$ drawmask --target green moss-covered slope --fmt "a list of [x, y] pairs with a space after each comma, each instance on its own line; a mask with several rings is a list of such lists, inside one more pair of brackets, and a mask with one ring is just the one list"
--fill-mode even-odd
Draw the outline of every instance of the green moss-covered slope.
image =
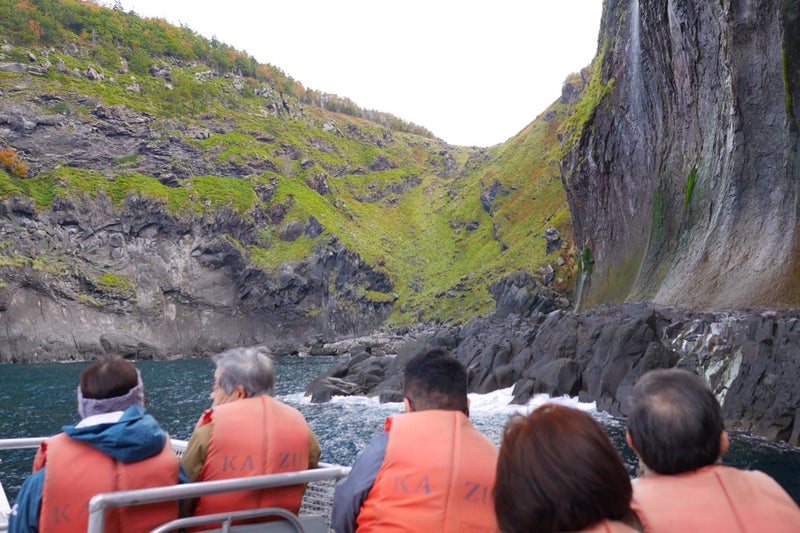
[[[421, 127], [384, 113], [361, 110], [346, 98], [310, 90], [274, 66], [258, 64], [252, 57], [225, 44], [200, 37], [189, 29], [76, 0], [0, 0], [0, 35], [6, 42], [0, 52], [0, 93], [7, 113], [0, 117], [11, 133], [0, 136], [0, 149], [8, 150], [0, 161], [0, 197], [31, 196], [38, 211], [50, 210], [58, 199], [91, 199], [102, 191], [115, 207], [136, 196], [157, 199], [168, 213], [187, 220], [211, 220], [221, 212], [233, 212], [259, 229], [246, 235], [228, 235], [245, 250], [252, 267], [275, 273], [284, 262], [299, 261], [334, 238], [390, 279], [394, 289], [387, 293], [364, 289], [360, 297], [394, 303], [388, 324], [399, 325], [420, 321], [462, 322], [494, 309], [488, 286], [508, 273], [521, 270], [536, 274], [546, 263], [555, 268], [554, 287], [569, 294], [575, 269], [568, 208], [559, 173], [559, 129], [572, 112], [573, 104], [558, 102], [522, 131], [501, 145], [484, 149], [449, 146]], [[130, 292], [132, 282], [108, 273], [95, 276], [104, 289]], [[323, 229], [318, 235], [285, 236], [291, 222], [306, 224], [313, 218]], [[543, 232], [553, 226], [566, 243], [548, 257]], [[36, 125], [26, 137], [16, 129], [19, 115]], [[6, 268], [14, 267], [12, 247], [0, 248]]]

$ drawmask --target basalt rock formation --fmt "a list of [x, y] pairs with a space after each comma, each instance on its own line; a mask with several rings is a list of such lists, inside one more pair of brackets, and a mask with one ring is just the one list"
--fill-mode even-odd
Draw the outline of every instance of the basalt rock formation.
[[569, 200], [577, 249], [584, 251], [586, 286], [581, 294], [584, 307], [604, 302], [639, 301], [699, 309], [752, 308], [780, 308], [800, 305], [800, 33], [800, 1], [788, 0], [697, 2], [642, 0], [608, 0], [605, 5], [593, 80], [582, 104], [586, 118], [565, 134], [566, 156], [562, 161], [562, 178]]
[[[251, 263], [247, 250], [220, 235], [236, 235], [245, 243], [253, 239], [258, 226], [234, 212], [217, 213], [212, 217], [181, 218], [168, 214], [161, 203], [144, 198], [131, 197], [117, 210], [103, 194], [79, 203], [59, 200], [46, 212], [37, 211], [29, 197], [12, 197], [0, 203], [0, 233], [21, 259], [17, 268], [6, 268], [0, 299], [0, 362], [89, 359], [109, 355], [140, 358], [157, 358], [198, 355], [222, 350], [232, 345], [251, 345], [270, 340], [307, 336], [308, 331], [331, 337], [369, 332], [386, 318], [391, 304], [371, 301], [363, 296], [363, 290], [390, 291], [392, 285], [384, 273], [373, 269], [333, 237], [301, 261], [283, 263], [277, 273], [265, 270]], [[311, 218], [300, 231], [314, 231], [319, 223]]]
[[[555, 302], [532, 283], [527, 289], [538, 296], [518, 313], [475, 319], [463, 327], [410, 332], [403, 343], [394, 347], [391, 356], [381, 349], [352, 349], [351, 357], [335, 365], [308, 385], [306, 392], [313, 402], [325, 402], [335, 395], [376, 395], [383, 401], [402, 401], [402, 372], [407, 361], [424, 349], [439, 347], [449, 350], [467, 367], [470, 392], [485, 393], [513, 386], [513, 402], [524, 405], [535, 394], [578, 397], [581, 401], [596, 402], [597, 408], [617, 416], [626, 416], [628, 398], [637, 379], [650, 369], [678, 367], [699, 373], [707, 379], [720, 402], [728, 429], [746, 431], [774, 440], [800, 445], [800, 392], [795, 381], [800, 373], [800, 310], [760, 312], [703, 312], [644, 304], [605, 304], [580, 313], [562, 310], [546, 311], [545, 301], [555, 308]], [[498, 300], [498, 308], [507, 307], [510, 302]]]

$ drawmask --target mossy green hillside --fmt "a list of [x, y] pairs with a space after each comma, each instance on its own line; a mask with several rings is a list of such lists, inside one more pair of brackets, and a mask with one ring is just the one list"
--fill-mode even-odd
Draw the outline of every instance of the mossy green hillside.
[[[119, 59], [96, 48], [106, 46], [99, 32], [94, 48], [66, 30], [59, 40], [77, 40], [81, 54], [65, 54], [57, 47], [47, 52], [49, 62], [66, 68], [48, 68], [43, 76], [33, 77], [20, 73], [0, 73], [0, 89], [16, 94], [14, 87], [24, 84], [27, 92], [51, 95], [48, 112], [78, 119], [89, 118], [98, 105], [117, 106], [143, 115], [154, 138], [171, 138], [193, 148], [211, 166], [236, 165], [270, 169], [236, 177], [228, 175], [192, 175], [181, 177], [179, 186], [169, 186], [139, 170], [147, 152], [131, 153], [116, 159], [112, 168], [101, 171], [70, 167], [66, 161], [22, 180], [0, 169], [0, 198], [20, 193], [33, 198], [38, 209], [47, 209], [57, 197], [76, 199], [104, 194], [118, 208], [130, 194], [155, 199], [175, 216], [198, 217], [229, 208], [247, 219], [253, 212], [281, 206], [285, 212], [278, 223], [260, 226], [258, 242], [243, 244], [230, 235], [225, 236], [245, 250], [253, 265], [274, 272], [285, 261], [300, 261], [335, 237], [370, 265], [387, 273], [395, 287], [390, 294], [363, 289], [363, 296], [372, 301], [395, 302], [389, 324], [409, 324], [421, 319], [460, 322], [492, 311], [494, 304], [487, 287], [512, 270], [534, 271], [546, 262], [556, 265], [556, 257], [547, 257], [542, 233], [554, 225], [568, 244], [557, 254], [573, 261], [557, 268], [557, 279], [567, 287], [575, 261], [567, 256], [571, 237], [566, 199], [558, 173], [559, 142], [556, 135], [571, 113], [570, 105], [558, 103], [507, 143], [487, 149], [453, 147], [427, 136], [389, 127], [384, 115], [375, 123], [349, 107], [345, 113], [310, 105], [290, 78], [267, 68], [252, 75], [246, 61], [237, 70], [214, 51], [231, 51], [232, 61], [248, 57], [218, 43], [206, 47], [187, 29], [171, 30], [156, 20], [153, 26], [142, 27], [169, 44], [174, 36], [183, 36], [180, 46], [163, 43], [144, 58], [124, 35]], [[313, 240], [304, 235], [290, 242], [280, 238], [281, 229], [291, 221], [307, 222], [312, 215], [326, 230]], [[12, 56], [28, 62], [28, 53], [41, 56], [44, 37], [19, 37]], [[125, 281], [97, 272], [97, 286], [119, 292], [127, 291]], [[115, 12], [101, 24], [136, 24], [131, 15], [102, 9], [88, 17], [90, 21], [108, 11]], [[489, 214], [481, 206], [481, 195], [496, 182], [502, 186]], [[169, 65], [169, 80], [147, 74], [150, 65]], [[91, 67], [103, 75], [103, 80], [91, 80], [81, 74]], [[327, 193], [309, 185], [321, 176], [327, 185]], [[445, 174], [446, 158], [456, 163], [454, 174]], [[101, 23], [81, 22], [82, 33]], [[269, 196], [256, 194], [257, 189], [271, 191]], [[34, 7], [52, 3], [32, 1]], [[164, 51], [176, 46], [173, 56]], [[1, 15], [7, 3], [0, 0]]]

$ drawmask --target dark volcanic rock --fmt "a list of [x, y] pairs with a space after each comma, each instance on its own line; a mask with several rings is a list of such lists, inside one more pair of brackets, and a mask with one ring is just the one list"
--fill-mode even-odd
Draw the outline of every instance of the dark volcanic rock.
[[553, 361], [549, 361], [543, 364], [537, 369], [529, 373], [532, 375], [532, 393], [545, 393], [551, 396], [577, 396], [580, 389], [581, 382], [580, 373], [580, 367], [577, 362], [569, 358], [561, 358]]
[[509, 193], [500, 181], [495, 180], [490, 187], [487, 188], [482, 191], [480, 196], [482, 209], [488, 214], [493, 215], [493, 205], [496, 198]]
[[547, 313], [555, 309], [554, 299], [543, 291], [529, 274], [521, 272], [516, 272], [494, 283], [489, 290], [496, 303], [495, 318], [501, 319], [511, 314], [518, 314], [522, 316], [528, 316], [534, 312]]
[[[597, 408], [622, 417], [627, 413], [627, 402], [636, 380], [650, 369], [681, 367], [698, 373], [708, 379], [722, 406], [728, 428], [745, 430], [776, 440], [800, 444], [797, 415], [800, 404], [800, 386], [796, 383], [800, 370], [800, 311], [753, 313], [705, 313], [643, 304], [602, 305], [583, 313], [553, 311], [546, 315], [535, 311], [526, 316], [515, 314], [502, 319], [496, 317], [475, 319], [465, 326], [418, 333], [397, 348], [397, 356], [377, 365], [369, 354], [364, 354], [346, 366], [338, 366], [336, 377], [352, 385], [346, 387], [339, 381], [318, 384], [310, 393], [316, 392], [317, 401], [323, 401], [328, 392], [376, 395], [383, 401], [402, 400], [402, 370], [411, 356], [427, 348], [440, 347], [450, 350], [467, 367], [469, 391], [483, 393], [514, 385], [512, 403], [526, 404], [533, 394], [568, 395], [586, 402], [596, 402]], [[383, 373], [382, 382], [375, 381]]]
[[563, 245], [563, 240], [555, 227], [548, 227], [543, 234], [543, 236], [546, 242], [546, 254], [550, 254], [557, 251], [561, 249]]
[[134, 336], [123, 332], [111, 332], [100, 335], [100, 343], [105, 354], [118, 356], [126, 358], [147, 359], [159, 358], [165, 355], [163, 349], [138, 339]]
[[711, 378], [724, 383], [726, 379], [724, 372], [739, 364], [740, 370], [737, 377], [727, 386], [723, 413], [728, 420], [735, 420], [738, 427], [767, 437], [774, 440], [783, 440], [800, 445], [800, 392], [796, 383], [800, 370], [800, 320], [797, 316], [789, 317], [764, 315], [745, 318], [743, 322], [744, 328], [736, 332], [735, 341], [738, 347], [731, 355], [731, 363], [727, 368], [718, 370]]
[[[160, 358], [206, 354], [230, 347], [309, 338], [365, 334], [382, 324], [392, 307], [391, 301], [375, 302], [364, 296], [365, 291], [392, 292], [393, 285], [386, 272], [375, 270], [333, 237], [321, 237], [311, 255], [268, 272], [251, 262], [246, 246], [260, 242], [258, 213], [243, 215], [229, 209], [182, 219], [166, 210], [161, 201], [130, 195], [118, 209], [101, 190], [93, 197], [55, 198], [49, 210], [38, 212], [31, 198], [13, 196], [0, 201], [0, 235], [8, 244], [5, 266], [0, 267], [5, 286], [0, 292], [0, 362], [13, 362], [85, 359], [111, 355], [141, 358]], [[320, 235], [323, 227], [311, 218], [307, 225], [299, 222], [291, 227], [294, 235], [305, 233]]]
[[348, 396], [363, 393], [362, 389], [355, 383], [334, 377], [327, 377], [314, 383], [314, 386], [306, 389], [306, 395], [311, 395], [311, 403], [323, 403], [331, 400], [332, 397], [337, 395]]

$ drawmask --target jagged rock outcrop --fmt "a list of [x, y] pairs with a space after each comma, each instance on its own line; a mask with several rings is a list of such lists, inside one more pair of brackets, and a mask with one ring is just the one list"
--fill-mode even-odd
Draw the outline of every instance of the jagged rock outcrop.
[[515, 272], [491, 285], [489, 291], [496, 303], [495, 318], [502, 319], [510, 315], [515, 314], [526, 317], [535, 312], [547, 313], [555, 309], [557, 304], [551, 295], [542, 290], [536, 282], [529, 274], [522, 272]]
[[416, 332], [397, 348], [394, 357], [360, 353], [334, 366], [309, 384], [306, 391], [314, 402], [328, 401], [333, 395], [372, 395], [384, 401], [402, 401], [402, 372], [408, 359], [424, 348], [443, 347], [451, 351], [468, 369], [469, 390], [481, 394], [513, 385], [513, 403], [525, 404], [535, 394], [578, 396], [581, 401], [596, 402], [597, 408], [618, 416], [627, 415], [627, 400], [637, 379], [650, 369], [680, 367], [699, 373], [708, 380], [722, 406], [727, 428], [747, 431], [775, 440], [800, 445], [800, 392], [795, 381], [800, 372], [800, 311], [707, 313], [641, 304], [606, 304], [581, 313], [559, 310], [546, 314], [533, 311], [527, 318], [519, 315], [473, 319], [467, 326]]
[[[3, 283], [0, 296], [0, 362], [84, 359], [107, 355], [146, 358], [199, 355], [232, 346], [308, 337], [309, 330], [327, 337], [368, 333], [384, 321], [392, 302], [373, 302], [364, 296], [364, 291], [391, 292], [392, 285], [386, 273], [374, 269], [334, 238], [320, 240], [312, 253], [301, 261], [283, 263], [272, 271], [256, 265], [242, 245], [252, 244], [258, 237], [258, 217], [222, 211], [195, 217], [180, 217], [168, 213], [163, 203], [131, 194], [118, 210], [102, 192], [92, 198], [56, 199], [49, 210], [39, 212], [29, 197], [14, 196], [0, 202], [0, 235], [13, 252], [0, 267]], [[310, 219], [300, 231], [319, 232], [319, 221]], [[238, 245], [224, 235], [238, 239]]]
[[[58, 94], [0, 94], [4, 104], [0, 114], [0, 138], [24, 154], [31, 174], [51, 170], [64, 165], [99, 171], [122, 168], [154, 176], [176, 187], [178, 183], [175, 179], [208, 174], [237, 177], [277, 170], [276, 162], [267, 157], [251, 157], [234, 160], [219, 159], [224, 147], [212, 146], [201, 149], [193, 141], [205, 139], [213, 133], [223, 134], [234, 130], [231, 124], [215, 123], [201, 126], [189, 121], [158, 120], [150, 114], [122, 106], [110, 106], [90, 97]], [[78, 108], [88, 108], [91, 112], [85, 115], [55, 114], [47, 111], [47, 107], [56, 105]]]
[[605, 2], [595, 73], [581, 105], [592, 106], [586, 120], [565, 133], [567, 155], [562, 162], [562, 175], [570, 206], [577, 248], [583, 250], [591, 271], [583, 296], [584, 307], [608, 301], [650, 301], [667, 305], [700, 309], [789, 307], [800, 305], [800, 16], [799, 0], [694, 2], [645, 0], [613, 0]]

